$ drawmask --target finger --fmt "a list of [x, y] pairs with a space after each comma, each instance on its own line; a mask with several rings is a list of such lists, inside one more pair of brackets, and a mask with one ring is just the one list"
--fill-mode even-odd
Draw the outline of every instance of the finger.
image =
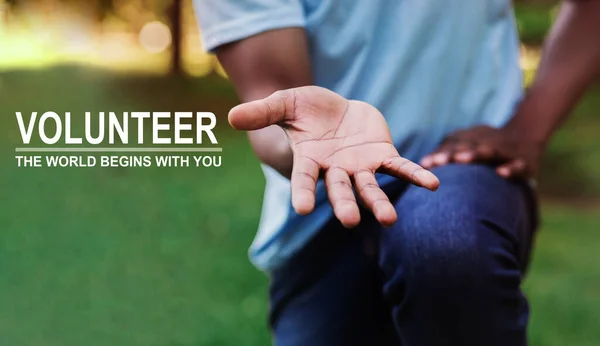
[[477, 160], [478, 158], [477, 148], [473, 142], [464, 140], [455, 145], [452, 149], [452, 156], [450, 161], [458, 163], [469, 163]]
[[421, 160], [420, 164], [425, 168], [429, 169], [447, 164], [450, 160], [452, 149], [451, 150], [452, 144], [445, 144], [432, 153], [427, 155]]
[[478, 159], [477, 155], [475, 151], [469, 150], [471, 151], [462, 151], [455, 153], [453, 157], [453, 161], [459, 163], [470, 163]]
[[433, 152], [425, 156], [420, 162], [421, 166], [428, 169], [448, 164], [452, 160], [452, 155], [456, 149], [456, 148], [461, 146], [461, 142], [460, 139], [453, 136], [448, 136], [437, 149]]
[[380, 171], [387, 174], [410, 182], [414, 184], [428, 189], [434, 191], [438, 188], [440, 183], [438, 178], [434, 174], [415, 163], [407, 159], [401, 157], [397, 155], [386, 161], [381, 166]]
[[357, 226], [360, 222], [360, 212], [353, 192], [350, 178], [346, 170], [338, 167], [333, 167], [326, 171], [325, 176], [325, 181], [328, 197], [337, 218], [345, 227], [350, 228]]
[[316, 161], [307, 157], [301, 157], [295, 158], [292, 171], [291, 180], [291, 189], [292, 205], [297, 213], [301, 215], [307, 215], [313, 211], [315, 203], [315, 196], [316, 186], [319, 174], [319, 166]]
[[510, 178], [525, 177], [526, 173], [526, 164], [524, 160], [520, 159], [515, 159], [505, 164], [498, 166], [496, 170], [499, 175], [505, 178]]
[[428, 154], [421, 159], [420, 164], [423, 167], [427, 169], [433, 168], [433, 163], [432, 154]]
[[397, 221], [397, 215], [395, 210], [388, 197], [380, 188], [373, 173], [369, 171], [365, 170], [364, 171], [360, 171], [354, 175], [354, 185], [361, 200], [366, 207], [372, 212], [379, 223], [386, 227], [390, 226]]
[[477, 156], [479, 159], [487, 161], [492, 161], [496, 159], [498, 153], [497, 152], [494, 148], [493, 146], [486, 144], [481, 144], [476, 147]]
[[435, 153], [432, 157], [433, 167], [442, 166], [448, 164], [450, 160], [451, 155], [451, 151], [440, 151], [442, 152]]
[[430, 168], [446, 165], [454, 160], [454, 156], [455, 152], [459, 151], [463, 151], [472, 150], [467, 143], [461, 143], [451, 142], [441, 148], [431, 157], [432, 163], [432, 167]]
[[288, 117], [292, 116], [292, 114], [288, 114], [288, 110], [293, 108], [295, 94], [292, 88], [287, 90], [278, 91], [263, 99], [253, 101], [241, 104], [235, 107], [229, 112], [228, 119], [231, 126], [236, 129], [241, 130], [255, 130], [267, 127], [271, 125], [278, 124], [284, 121]]
[[454, 161], [458, 163], [463, 163], [463, 164], [475, 162], [480, 162], [493, 163], [498, 162], [503, 160], [504, 158], [498, 150], [494, 149], [494, 147], [488, 144], [480, 144], [472, 151], [464, 151], [458, 152], [454, 154]]

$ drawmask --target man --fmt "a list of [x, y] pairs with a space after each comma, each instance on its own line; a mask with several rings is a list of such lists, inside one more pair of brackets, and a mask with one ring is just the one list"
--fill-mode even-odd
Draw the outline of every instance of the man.
[[345, 345], [462, 346], [525, 345], [528, 305], [520, 289], [536, 225], [535, 204], [530, 182], [538, 172], [540, 157], [551, 136], [600, 70], [600, 1], [566, 1], [547, 40], [537, 78], [525, 96], [518, 61], [518, 40], [510, 0], [393, 0], [353, 1], [330, 0], [195, 0], [206, 49], [215, 52], [244, 103], [230, 111], [229, 120], [233, 127], [248, 131], [251, 143], [262, 162], [267, 181], [259, 232], [250, 250], [254, 263], [272, 275], [270, 323], [277, 345]]

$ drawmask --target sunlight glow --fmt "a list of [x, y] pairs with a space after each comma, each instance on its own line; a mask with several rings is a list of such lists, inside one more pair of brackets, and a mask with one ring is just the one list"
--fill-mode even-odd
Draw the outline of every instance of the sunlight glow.
[[172, 41], [171, 32], [168, 26], [161, 22], [157, 21], [153, 21], [145, 24], [141, 30], [139, 36], [139, 42], [142, 47], [149, 52], [154, 53], [160, 53], [164, 51], [171, 45]]
[[520, 49], [520, 54], [519, 63], [521, 68], [523, 72], [524, 80], [524, 85], [530, 85], [533, 80], [536, 71], [540, 61], [541, 53], [541, 49], [536, 47], [531, 47], [521, 44]]

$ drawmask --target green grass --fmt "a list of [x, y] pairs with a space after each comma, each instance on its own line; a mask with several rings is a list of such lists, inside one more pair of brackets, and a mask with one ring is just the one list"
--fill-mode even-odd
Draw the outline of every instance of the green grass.
[[530, 335], [532, 346], [567, 345], [590, 346], [597, 345], [600, 341], [600, 331], [597, 327], [600, 320], [600, 268], [598, 264], [598, 251], [600, 215], [600, 209], [590, 210], [586, 212], [557, 206], [550, 206], [543, 209], [543, 226], [539, 232], [532, 267], [525, 285], [532, 308]]
[[[263, 185], [262, 175], [244, 137], [227, 130], [222, 106], [212, 100], [220, 82], [173, 81], [156, 79], [123, 79], [91, 71], [66, 69], [53, 71], [15, 73], [2, 76], [3, 84], [0, 100], [1, 157], [0, 184], [2, 203], [0, 210], [0, 332], [3, 344], [16, 346], [25, 345], [264, 345], [268, 343], [265, 312], [266, 278], [249, 264], [246, 250], [257, 226]], [[13, 149], [20, 143], [14, 111], [70, 110], [76, 112], [110, 110], [188, 110], [192, 107], [220, 115], [217, 137], [223, 147], [223, 166], [219, 168], [121, 168], [58, 169], [46, 168], [17, 168]], [[145, 98], [163, 100], [163, 107], [140, 101], [138, 93], [148, 92]], [[230, 87], [229, 92], [218, 100], [230, 105], [233, 100]], [[214, 85], [216, 89], [205, 90], [207, 85]]]
[[600, 141], [598, 135], [600, 128], [600, 84], [587, 94], [561, 129], [555, 136], [543, 161], [543, 168], [541, 178], [541, 189], [543, 193], [557, 196], [596, 197], [600, 196]]
[[[0, 74], [0, 312], [0, 334], [3, 345], [69, 346], [90, 345], [133, 346], [268, 345], [269, 338], [266, 322], [267, 278], [252, 267], [247, 258], [247, 248], [257, 227], [264, 181], [258, 165], [243, 135], [229, 130], [225, 120], [226, 111], [236, 102], [229, 84], [221, 79], [188, 80], [114, 75], [100, 71], [71, 67]], [[70, 111], [78, 115], [85, 111], [201, 110], [215, 112], [219, 118], [218, 137], [223, 148], [223, 167], [214, 169], [176, 168], [95, 168], [83, 169], [17, 168], [13, 150], [20, 142], [14, 111]], [[597, 266], [600, 216], [595, 209], [577, 211], [561, 206], [546, 207], [533, 265], [526, 286], [532, 305], [531, 337], [533, 346], [596, 345], [600, 340], [600, 331], [596, 326], [600, 318], [600, 270]], [[550, 155], [567, 153], [571, 162], [588, 162], [588, 155], [597, 155], [585, 149], [600, 147], [595, 131], [599, 121], [591, 115], [598, 110], [597, 94], [591, 94], [566, 129], [555, 141]], [[598, 184], [599, 162], [591, 165], [586, 179]], [[554, 177], [569, 187], [571, 175]]]
[[537, 1], [537, 3], [517, 3], [514, 5], [517, 23], [521, 40], [523, 42], [527, 44], [540, 44], [548, 32], [556, 15], [559, 1], [549, 0]]

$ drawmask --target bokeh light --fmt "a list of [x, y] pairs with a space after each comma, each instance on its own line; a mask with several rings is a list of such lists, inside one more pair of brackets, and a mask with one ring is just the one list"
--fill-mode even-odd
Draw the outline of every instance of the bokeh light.
[[141, 30], [139, 36], [139, 42], [142, 47], [149, 52], [154, 53], [160, 53], [164, 51], [171, 45], [172, 41], [172, 37], [171, 32], [168, 26], [161, 22], [157, 21], [153, 21], [144, 25]]

